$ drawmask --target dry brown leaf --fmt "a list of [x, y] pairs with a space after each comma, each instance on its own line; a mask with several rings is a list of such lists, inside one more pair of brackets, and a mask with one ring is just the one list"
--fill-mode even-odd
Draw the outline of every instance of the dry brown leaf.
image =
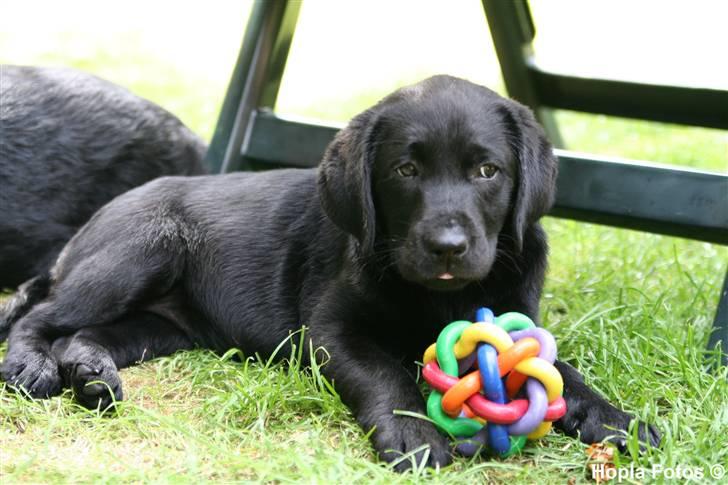
[[612, 480], [607, 472], [615, 468], [614, 461], [614, 449], [603, 444], [599, 443], [594, 443], [587, 448], [586, 452], [588, 462], [589, 476], [598, 484]]

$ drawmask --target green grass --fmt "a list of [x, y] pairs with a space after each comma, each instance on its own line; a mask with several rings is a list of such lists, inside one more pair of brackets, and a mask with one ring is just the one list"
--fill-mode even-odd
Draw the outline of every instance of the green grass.
[[[543, 483], [588, 482], [585, 445], [556, 433], [528, 446], [522, 456], [506, 460], [458, 459], [450, 468], [397, 475], [376, 460], [365, 435], [317, 372], [250, 360], [241, 362], [204, 351], [180, 353], [121, 371], [126, 398], [113, 418], [75, 406], [69, 394], [33, 403], [0, 385], [0, 483], [174, 482], [245, 481], [296, 483]], [[728, 462], [728, 369], [709, 370], [717, 356], [704, 351], [728, 257], [728, 249], [710, 244], [547, 218], [545, 223], [553, 249], [541, 313], [545, 324], [558, 338], [560, 355], [580, 368], [588, 383], [617, 405], [658, 426], [664, 433], [664, 446], [640, 455], [633, 451], [618, 458], [620, 466], [703, 466]], [[198, 18], [200, 25], [184, 42], [184, 57], [150, 26], [164, 14], [164, 6], [156, 7], [143, 18], [113, 23], [106, 16], [70, 9], [75, 15], [91, 17], [88, 21], [50, 14], [44, 29], [26, 33], [22, 16], [3, 15], [6, 24], [0, 31], [0, 62], [71, 65], [97, 73], [165, 106], [209, 140], [234, 57], [247, 4], [220, 2], [213, 10], [179, 5], [178, 19]], [[354, 25], [350, 34], [335, 21], [327, 29], [310, 27], [298, 36], [292, 52], [299, 59], [287, 70], [279, 108], [288, 113], [340, 121], [361, 110], [394, 87], [436, 72], [450, 72], [498, 87], [497, 65], [485, 62], [473, 68], [472, 56], [493, 61], [486, 33], [467, 31], [480, 20], [476, 2], [462, 2], [458, 8], [477, 14], [470, 23], [427, 32], [432, 36], [453, 37], [464, 46], [462, 52], [430, 52], [412, 61], [400, 51], [375, 50], [394, 41], [378, 40], [370, 46]], [[563, 112], [556, 115], [569, 148], [608, 155], [670, 163], [724, 172], [728, 169], [728, 135], [724, 132]], [[367, 45], [383, 58], [381, 69], [357, 70], [356, 62], [376, 64], [368, 57], [351, 60], [334, 53], [339, 62], [330, 79], [321, 75], [320, 45], [329, 37], [346, 36], [347, 47], [364, 53]], [[312, 2], [305, 4], [301, 20], [321, 18], [328, 7]], [[159, 30], [179, 40], [187, 27], [181, 22], [163, 22]], [[425, 29], [445, 14], [428, 5], [420, 28]], [[418, 26], [400, 25], [399, 38], [413, 37]], [[109, 22], [110, 34], [100, 28], [88, 33], [85, 26]], [[392, 3], [404, 12], [412, 3]], [[347, 15], [348, 9], [338, 6], [335, 15]], [[363, 10], [349, 14], [377, 16]], [[129, 8], [144, 8], [139, 0]]]
[[[377, 483], [438, 481], [448, 483], [503, 481], [557, 483], [586, 479], [584, 445], [556, 433], [528, 447], [523, 456], [504, 461], [458, 459], [451, 467], [438, 471], [427, 470], [400, 476], [377, 464], [367, 440], [339, 400], [314, 372], [249, 360], [242, 363], [204, 351], [181, 353], [122, 371], [126, 398], [115, 417], [103, 417], [74, 405], [68, 393], [50, 400], [31, 402], [0, 387], [0, 473], [10, 482], [98, 482], [242, 480], [317, 483], [373, 482]], [[705, 244], [549, 219], [546, 224], [554, 246], [543, 308], [544, 319], [559, 341], [561, 355], [585, 372], [587, 382], [623, 408], [660, 427], [666, 439], [662, 449], [620, 457], [620, 463], [646, 467], [705, 466], [728, 461], [725, 427], [728, 423], [728, 370], [709, 372], [704, 347], [727, 250]]]

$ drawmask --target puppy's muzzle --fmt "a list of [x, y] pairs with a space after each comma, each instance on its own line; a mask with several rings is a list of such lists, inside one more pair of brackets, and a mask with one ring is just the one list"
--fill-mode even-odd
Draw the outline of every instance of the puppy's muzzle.
[[468, 239], [462, 226], [454, 226], [452, 227], [446, 227], [427, 232], [423, 238], [423, 246], [433, 259], [439, 260], [447, 266], [452, 262], [463, 257], [468, 252]]

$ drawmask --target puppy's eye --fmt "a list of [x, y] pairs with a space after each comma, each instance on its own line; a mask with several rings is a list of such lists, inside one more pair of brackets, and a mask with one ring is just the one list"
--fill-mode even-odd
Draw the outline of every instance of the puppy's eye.
[[479, 167], [478, 172], [478, 176], [482, 178], [489, 179], [493, 178], [498, 172], [499, 168], [492, 164], [484, 164]]
[[417, 167], [412, 163], [406, 163], [396, 168], [396, 172], [403, 177], [413, 177], [418, 174]]

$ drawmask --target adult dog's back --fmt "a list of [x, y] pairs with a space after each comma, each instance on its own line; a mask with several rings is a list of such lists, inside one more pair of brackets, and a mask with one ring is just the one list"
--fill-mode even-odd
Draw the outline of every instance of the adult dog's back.
[[63, 246], [97, 209], [117, 195], [157, 177], [165, 175], [205, 173], [202, 162], [206, 149], [204, 142], [181, 123], [179, 119], [155, 104], [134, 95], [125, 89], [91, 75], [71, 69], [10, 66], [1, 66], [0, 87], [0, 214], [0, 287], [14, 287], [35, 276], [45, 274]]

